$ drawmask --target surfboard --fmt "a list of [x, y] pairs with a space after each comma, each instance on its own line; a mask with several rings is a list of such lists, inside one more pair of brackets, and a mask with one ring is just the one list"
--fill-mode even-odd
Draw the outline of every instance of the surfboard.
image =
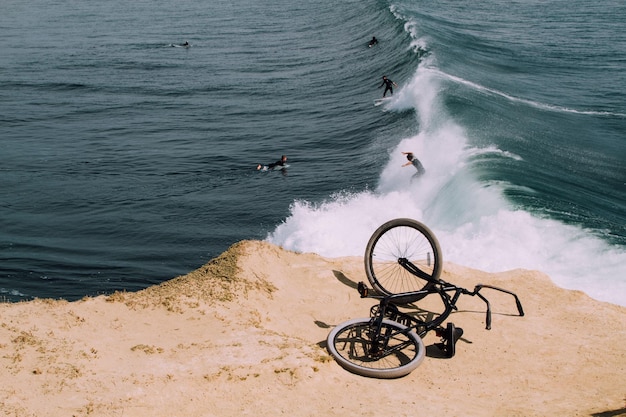
[[374, 100], [374, 105], [377, 106], [378, 106], [382, 104], [391, 100], [391, 97], [387, 97], [383, 98]]
[[264, 172], [270, 171], [281, 170], [288, 168], [290, 165], [288, 164], [286, 164], [282, 166], [277, 166], [272, 169], [268, 169], [270, 168], [266, 165], [263, 165], [259, 171]]

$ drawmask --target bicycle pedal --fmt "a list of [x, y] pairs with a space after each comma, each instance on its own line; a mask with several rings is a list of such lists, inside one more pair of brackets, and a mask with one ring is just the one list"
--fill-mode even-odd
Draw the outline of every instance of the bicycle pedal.
[[448, 323], [446, 328], [445, 337], [445, 351], [448, 357], [451, 358], [455, 356], [456, 350], [456, 343], [463, 333], [463, 330], [460, 328], [456, 328], [453, 323]]
[[365, 284], [362, 281], [358, 283], [357, 288], [361, 298], [365, 298], [368, 296], [369, 290]]
[[453, 338], [455, 344], [462, 336], [463, 334], [463, 329], [461, 328], [455, 328], [454, 331]]

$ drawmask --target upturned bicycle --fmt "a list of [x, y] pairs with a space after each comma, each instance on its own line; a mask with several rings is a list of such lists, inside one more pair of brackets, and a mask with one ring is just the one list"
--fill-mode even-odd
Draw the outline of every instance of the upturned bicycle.
[[[347, 370], [360, 375], [378, 378], [397, 378], [407, 375], [420, 365], [424, 359], [426, 350], [422, 339], [433, 330], [441, 340], [436, 346], [448, 357], [454, 357], [456, 343], [464, 332], [450, 322], [443, 326], [446, 320], [453, 311], [457, 310], [456, 303], [461, 295], [477, 296], [486, 303], [486, 330], [491, 329], [491, 304], [481, 291], [488, 289], [510, 294], [514, 299], [520, 316], [524, 315], [522, 305], [517, 295], [510, 291], [489, 285], [476, 285], [472, 291], [447, 282], [439, 278], [442, 267], [442, 259], [440, 245], [432, 232], [423, 224], [412, 219], [401, 218], [389, 221], [377, 229], [369, 240], [365, 254], [365, 267], [368, 280], [373, 288], [368, 288], [364, 282], [359, 282], [357, 288], [362, 298], [372, 298], [380, 301], [370, 309], [370, 317], [353, 319], [337, 325], [327, 336], [327, 348], [336, 361]], [[420, 310], [415, 304], [430, 294], [437, 294], [444, 305], [443, 313], [435, 314]]]

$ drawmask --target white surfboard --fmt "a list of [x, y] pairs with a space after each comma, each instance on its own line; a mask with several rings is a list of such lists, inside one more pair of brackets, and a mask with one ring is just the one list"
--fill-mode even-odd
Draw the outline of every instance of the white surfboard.
[[276, 166], [272, 169], [268, 169], [270, 168], [266, 165], [263, 165], [260, 170], [262, 172], [272, 171], [276, 170], [280, 170], [288, 168], [290, 165], [288, 164], [287, 164], [280, 166]]

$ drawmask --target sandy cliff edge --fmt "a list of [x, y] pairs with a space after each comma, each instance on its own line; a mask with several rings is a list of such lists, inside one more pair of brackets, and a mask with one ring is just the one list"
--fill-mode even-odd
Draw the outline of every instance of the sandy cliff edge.
[[[243, 241], [232, 246], [227, 252], [195, 271], [136, 293], [118, 293], [73, 302], [45, 300], [0, 305], [0, 416], [275, 416], [414, 415], [477, 416], [626, 416], [626, 308], [593, 300], [581, 292], [559, 289], [541, 272], [517, 270], [493, 274], [445, 263], [442, 279], [471, 289], [477, 283], [500, 286], [518, 293], [527, 315], [518, 318], [513, 300], [490, 292], [493, 314], [492, 331], [485, 330], [484, 304], [475, 297], [462, 298], [450, 320], [466, 331], [452, 360], [431, 355], [409, 376], [393, 380], [368, 379], [345, 371], [326, 353], [325, 339], [332, 326], [351, 318], [366, 317], [374, 301], [360, 298], [354, 287], [357, 281], [366, 281], [361, 257], [327, 259], [311, 254], [297, 254], [262, 241]], [[427, 347], [438, 340], [433, 336], [425, 337]]]

